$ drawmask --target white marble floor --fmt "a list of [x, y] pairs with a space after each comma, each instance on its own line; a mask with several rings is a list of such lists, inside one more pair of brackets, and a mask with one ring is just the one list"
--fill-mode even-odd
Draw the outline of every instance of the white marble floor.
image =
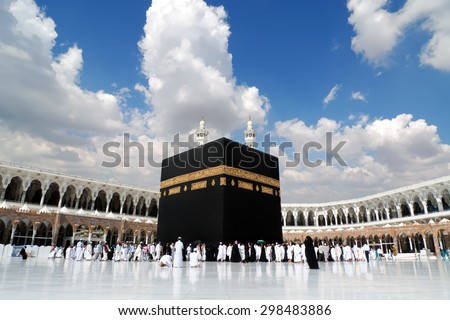
[[260, 263], [240, 264], [207, 262], [202, 264], [202, 268], [192, 269], [187, 267], [172, 269], [160, 268], [155, 262], [102, 262], [28, 259], [24, 261], [19, 258], [2, 258], [0, 262], [0, 300], [12, 300], [36, 299], [41, 300], [78, 299], [124, 300], [173, 299], [262, 299], [266, 300], [279, 299], [325, 300], [382, 299], [408, 299], [429, 300], [450, 299], [450, 261], [435, 260], [409, 261], [373, 261], [368, 264], [363, 262], [320, 263], [320, 270], [309, 270], [306, 265], [289, 263]]

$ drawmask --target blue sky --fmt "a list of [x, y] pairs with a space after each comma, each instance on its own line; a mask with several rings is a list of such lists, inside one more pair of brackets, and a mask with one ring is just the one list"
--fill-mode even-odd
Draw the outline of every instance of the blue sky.
[[[158, 168], [102, 168], [101, 163], [105, 158], [100, 149], [106, 141], [120, 141], [123, 132], [130, 132], [136, 141], [160, 143], [178, 132], [185, 135], [195, 129], [201, 116], [205, 116], [212, 140], [225, 134], [241, 141], [247, 117], [251, 115], [260, 138], [269, 131], [277, 142], [292, 141], [295, 147], [286, 157], [280, 157], [284, 202], [315, 202], [357, 197], [450, 174], [450, 135], [448, 109], [450, 98], [450, 42], [447, 22], [450, 17], [450, 4], [444, 0], [418, 1], [357, 0], [281, 1], [184, 0], [134, 1], [91, 1], [1, 0], [0, 5], [0, 54], [5, 57], [0, 65], [1, 82], [13, 78], [0, 97], [0, 122], [2, 129], [1, 160], [54, 168], [67, 172], [157, 188], [159, 180]], [[325, 131], [333, 132], [334, 141], [346, 141], [341, 154], [349, 166], [285, 168], [285, 163], [309, 141], [324, 142]], [[323, 160], [324, 153], [320, 151], [311, 155]]]

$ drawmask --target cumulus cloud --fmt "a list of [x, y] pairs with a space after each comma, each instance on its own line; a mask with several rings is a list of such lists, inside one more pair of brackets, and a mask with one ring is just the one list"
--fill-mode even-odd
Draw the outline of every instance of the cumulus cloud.
[[[286, 166], [282, 173], [283, 202], [318, 202], [348, 199], [372, 194], [390, 189], [439, 177], [450, 174], [449, 164], [450, 154], [450, 145], [441, 143], [436, 126], [427, 124], [423, 119], [414, 120], [411, 114], [402, 114], [390, 119], [377, 119], [369, 121], [367, 116], [355, 117], [349, 117], [354, 121], [349, 124], [340, 123], [330, 119], [322, 118], [316, 124], [308, 125], [297, 119], [293, 119], [275, 124], [277, 135], [293, 142], [295, 151], [301, 154], [303, 146], [312, 141], [322, 144], [322, 149], [315, 148], [309, 153], [310, 161], [323, 160], [322, 164], [316, 168], [306, 167], [302, 161], [296, 166]], [[332, 136], [331, 149], [335, 148], [341, 141], [346, 142], [338, 151], [339, 156], [346, 162], [347, 166], [342, 166], [334, 158], [331, 166], [326, 166], [326, 132], [330, 132]], [[285, 163], [293, 161], [293, 156], [281, 158]]]
[[145, 125], [135, 126], [137, 118], [145, 118], [145, 111], [135, 115], [136, 110], [124, 111], [121, 107], [125, 102], [128, 89], [121, 88], [114, 94], [102, 90], [95, 92], [83, 89], [80, 84], [80, 77], [83, 67], [83, 50], [76, 45], [68, 46], [67, 50], [56, 56], [52, 53], [57, 40], [56, 24], [31, 0], [1, 0], [0, 5], [0, 110], [0, 152], [3, 160], [26, 164], [98, 178], [109, 178], [113, 175], [124, 182], [140, 181], [137, 178], [148, 173], [155, 175], [153, 187], [158, 183], [159, 171], [149, 169], [143, 174], [140, 169], [119, 168], [107, 170], [100, 165], [105, 158], [101, 148], [106, 141], [123, 141], [123, 132], [130, 132], [135, 138], [151, 133]]
[[364, 94], [359, 91], [355, 91], [357, 92], [352, 92], [351, 97], [352, 100], [354, 100], [358, 101], [367, 102], [366, 98], [365, 98]]
[[261, 95], [258, 89], [253, 86], [239, 85], [233, 75], [232, 56], [228, 51], [228, 42], [230, 34], [230, 28], [226, 20], [227, 15], [223, 7], [208, 6], [203, 0], [154, 0], [147, 12], [147, 22], [144, 28], [145, 34], [139, 44], [143, 56], [142, 71], [148, 79], [148, 88], [138, 84], [137, 89], [144, 92], [152, 108], [151, 126], [156, 134], [161, 136], [168, 133], [185, 132], [191, 130], [193, 123], [197, 124], [201, 116], [204, 115], [208, 125], [216, 129], [218, 135], [227, 134], [238, 128], [243, 128], [250, 114], [255, 124], [264, 125], [270, 105], [267, 98]]
[[352, 47], [353, 51], [364, 56], [369, 62], [377, 66], [384, 66], [388, 64], [389, 55], [400, 41], [406, 37], [407, 31], [416, 25], [431, 34], [431, 38], [423, 47], [420, 54], [421, 65], [428, 65], [440, 70], [450, 71], [450, 60], [446, 57], [450, 56], [450, 2], [446, 0], [406, 0], [403, 6], [398, 10], [394, 12], [389, 11], [390, 0], [348, 0], [347, 7], [351, 14], [348, 20], [356, 34], [352, 39]]
[[331, 89], [327, 95], [323, 100], [323, 104], [326, 106], [332, 101], [336, 99], [337, 97], [338, 91], [340, 90], [341, 86], [340, 84], [335, 84], [337, 85], [334, 85], [332, 89]]
[[[112, 160], [103, 154], [102, 148], [106, 142], [115, 141], [124, 145], [124, 133], [129, 133], [131, 141], [139, 141], [147, 150], [148, 143], [153, 145], [152, 156], [157, 163], [162, 158], [162, 142], [171, 139], [175, 133], [188, 133], [195, 129], [202, 114], [206, 118], [211, 138], [229, 134], [237, 128], [244, 128], [250, 114], [256, 125], [265, 125], [270, 107], [268, 99], [260, 94], [257, 87], [238, 84], [233, 74], [232, 57], [228, 50], [230, 30], [224, 8], [209, 6], [202, 0], [154, 1], [148, 10], [143, 39], [138, 43], [142, 54], [142, 72], [148, 77], [148, 85], [136, 84], [134, 90], [142, 92], [149, 106], [148, 110], [131, 108], [127, 103], [131, 93], [130, 88], [120, 88], [111, 80], [113, 93], [102, 90], [94, 92], [81, 87], [80, 76], [83, 71], [83, 48], [65, 43], [63, 52], [57, 55], [53, 54], [58, 36], [55, 21], [50, 17], [32, 0], [0, 0], [0, 117], [0, 153], [5, 156], [2, 160], [34, 165], [87, 176], [102, 178], [114, 176], [118, 181], [154, 187], [158, 185], [160, 169], [147, 166], [147, 152], [145, 158], [146, 169], [139, 168], [139, 150], [132, 148], [131, 168], [124, 168], [122, 163], [118, 168], [108, 169], [101, 167], [101, 162]], [[115, 152], [123, 158], [123, 149], [118, 148]]]

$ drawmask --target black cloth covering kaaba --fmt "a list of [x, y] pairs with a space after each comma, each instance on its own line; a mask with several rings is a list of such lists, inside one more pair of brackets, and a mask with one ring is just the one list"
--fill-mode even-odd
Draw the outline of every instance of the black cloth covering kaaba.
[[159, 211], [158, 219], [157, 240], [166, 243], [174, 242], [180, 236], [186, 244], [199, 239], [208, 244], [239, 241], [244, 242], [254, 242], [259, 239], [271, 242], [282, 242], [280, 191], [278, 161], [276, 157], [225, 138], [221, 138], [166, 159], [162, 163]]

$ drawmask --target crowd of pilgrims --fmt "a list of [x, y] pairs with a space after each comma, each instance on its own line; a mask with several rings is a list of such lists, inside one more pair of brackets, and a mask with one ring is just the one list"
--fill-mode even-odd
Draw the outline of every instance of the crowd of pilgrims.
[[262, 242], [256, 243], [236, 241], [228, 244], [208, 245], [199, 241], [189, 245], [185, 248], [180, 239], [174, 243], [163, 245], [159, 242], [148, 244], [123, 243], [119, 241], [115, 246], [110, 246], [105, 242], [96, 243], [79, 241], [75, 245], [65, 248], [52, 246], [49, 258], [62, 258], [75, 260], [98, 261], [112, 260], [117, 262], [122, 261], [153, 261], [170, 260], [172, 266], [172, 261], [178, 256], [184, 261], [189, 261], [192, 268], [198, 266], [198, 262], [208, 261], [248, 263], [253, 262], [282, 262], [307, 263], [311, 269], [318, 269], [318, 261], [330, 262], [335, 261], [367, 261], [371, 259], [378, 259], [383, 253], [372, 249], [367, 245], [361, 247], [338, 244], [330, 245], [324, 242], [316, 246], [309, 235], [303, 243], [291, 242], [268, 244]]

